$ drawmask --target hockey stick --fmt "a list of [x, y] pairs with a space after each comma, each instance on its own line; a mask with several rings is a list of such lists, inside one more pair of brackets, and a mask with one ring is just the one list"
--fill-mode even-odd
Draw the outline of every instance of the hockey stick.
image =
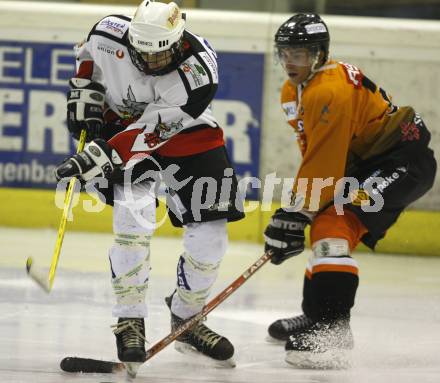
[[[70, 211], [73, 198], [73, 194], [74, 188], [77, 178], [73, 177], [69, 182], [67, 191], [64, 202], [63, 212], [58, 231], [57, 238], [50, 266], [49, 275], [42, 268], [35, 264], [35, 262], [32, 257], [28, 257], [26, 263], [27, 274], [49, 294], [53, 286], [54, 280], [64, 236], [68, 215]], [[77, 153], [81, 152], [84, 148], [86, 140], [86, 136], [87, 132], [84, 128], [81, 133], [77, 149]]]
[[[264, 265], [273, 256], [271, 251], [265, 253], [251, 266], [242, 274], [221, 292], [205, 305], [201, 312], [187, 321], [178, 328], [152, 346], [147, 352], [146, 361], [150, 359], [175, 340], [181, 335], [195, 325], [225, 300]], [[63, 371], [70, 372], [97, 373], [111, 373], [119, 371], [125, 368], [123, 363], [76, 357], [66, 357], [61, 362], [60, 367]]]

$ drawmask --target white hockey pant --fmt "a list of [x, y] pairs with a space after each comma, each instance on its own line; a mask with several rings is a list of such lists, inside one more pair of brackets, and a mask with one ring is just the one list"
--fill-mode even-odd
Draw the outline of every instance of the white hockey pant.
[[112, 283], [117, 302], [113, 308], [113, 317], [147, 317], [147, 307], [145, 301], [146, 292], [148, 285], [150, 267], [149, 263], [150, 253], [150, 240], [154, 231], [156, 207], [153, 183], [145, 182], [135, 185], [129, 185], [126, 189], [121, 185], [114, 185], [113, 231], [115, 238], [109, 254], [112, 276]]
[[184, 253], [180, 256], [177, 268], [177, 280], [176, 293], [173, 297], [171, 311], [180, 318], [186, 319], [200, 312], [203, 307], [218, 274], [218, 270], [222, 259], [226, 252], [228, 239], [226, 225], [226, 219], [200, 223], [192, 223], [184, 226]]

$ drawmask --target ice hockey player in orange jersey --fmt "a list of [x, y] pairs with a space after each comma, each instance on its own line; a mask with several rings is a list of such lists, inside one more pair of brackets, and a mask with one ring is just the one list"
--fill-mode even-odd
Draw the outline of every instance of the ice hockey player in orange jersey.
[[408, 205], [423, 195], [432, 187], [436, 170], [436, 160], [428, 146], [430, 134], [420, 116], [410, 107], [398, 107], [393, 104], [388, 94], [367, 77], [355, 65], [329, 60], [329, 31], [323, 20], [317, 14], [296, 14], [281, 25], [275, 35], [275, 52], [288, 77], [281, 90], [281, 104], [289, 125], [295, 130], [302, 156], [293, 191], [291, 207], [276, 210], [265, 232], [265, 249], [273, 251], [272, 263], [279, 264], [304, 250], [304, 228], [310, 224], [312, 253], [305, 272], [302, 307], [303, 314], [290, 318], [280, 319], [271, 324], [268, 330], [271, 338], [285, 342], [286, 361], [295, 366], [317, 368], [344, 368], [347, 364], [347, 353], [354, 345], [350, 324], [350, 311], [353, 306], [359, 281], [357, 262], [349, 255], [361, 241], [372, 249]]

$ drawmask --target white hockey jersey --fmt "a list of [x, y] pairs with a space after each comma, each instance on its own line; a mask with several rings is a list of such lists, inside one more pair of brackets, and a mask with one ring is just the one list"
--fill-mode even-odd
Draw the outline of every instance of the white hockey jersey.
[[202, 152], [224, 145], [223, 134], [211, 112], [210, 105], [218, 86], [218, 70], [215, 52], [206, 40], [187, 31], [184, 32], [184, 48], [183, 61], [177, 69], [167, 74], [159, 76], [151, 76], [141, 72], [133, 65], [127, 48], [128, 42], [127, 34], [131, 19], [125, 16], [113, 15], [104, 18], [95, 25], [84, 42], [77, 46], [77, 77], [87, 78], [100, 83], [106, 88], [106, 105], [123, 122], [126, 129], [108, 140], [126, 162], [136, 153], [156, 151], [164, 156], [184, 156]]

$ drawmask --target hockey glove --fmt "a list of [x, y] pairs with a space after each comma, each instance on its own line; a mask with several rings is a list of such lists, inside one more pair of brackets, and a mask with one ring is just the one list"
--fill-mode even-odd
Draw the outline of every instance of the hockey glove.
[[59, 180], [66, 177], [76, 177], [80, 179], [80, 181], [86, 182], [96, 177], [103, 177], [108, 178], [116, 167], [117, 168], [122, 165], [122, 161], [117, 152], [105, 141], [101, 139], [96, 139], [88, 144], [82, 152], [78, 153], [67, 159], [55, 169], [55, 175], [58, 181]]
[[105, 88], [100, 84], [87, 79], [77, 78], [73, 78], [68, 82], [71, 88], [67, 96], [67, 126], [71, 134], [75, 139], [79, 139], [80, 134], [83, 128], [87, 131], [86, 141], [88, 142], [96, 138], [100, 138], [102, 126], [104, 122], [103, 117], [103, 110], [105, 98]]
[[304, 215], [298, 212], [287, 212], [281, 208], [276, 210], [264, 232], [265, 242], [265, 252], [270, 250], [274, 253], [271, 259], [271, 263], [278, 265], [280, 264], [290, 257], [300, 254], [305, 248], [305, 239], [304, 230], [306, 225], [310, 223], [310, 219]]

